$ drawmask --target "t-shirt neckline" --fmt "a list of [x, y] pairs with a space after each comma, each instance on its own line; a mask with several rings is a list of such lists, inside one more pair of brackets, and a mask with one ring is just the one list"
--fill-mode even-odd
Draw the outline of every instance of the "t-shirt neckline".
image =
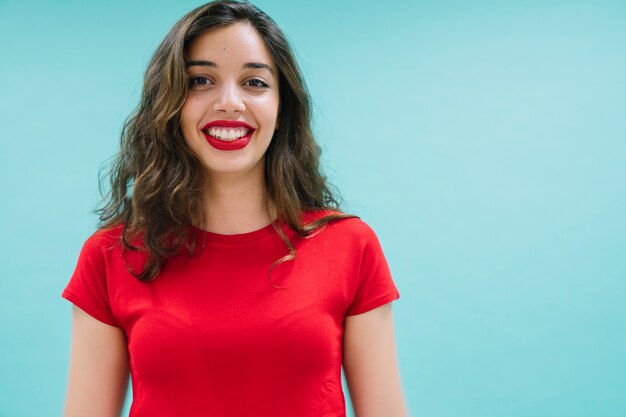
[[209, 231], [193, 226], [193, 229], [197, 231], [202, 239], [206, 242], [224, 244], [239, 244], [255, 242], [272, 235], [277, 235], [273, 225], [277, 220], [259, 229], [253, 231], [236, 234], [227, 235], [225, 234], [221, 234]]

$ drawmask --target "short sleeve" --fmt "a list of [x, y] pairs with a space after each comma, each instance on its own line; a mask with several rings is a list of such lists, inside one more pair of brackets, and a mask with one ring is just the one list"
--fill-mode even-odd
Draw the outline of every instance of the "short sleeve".
[[106, 266], [104, 253], [99, 243], [101, 241], [99, 232], [96, 232], [85, 242], [80, 253], [74, 272], [62, 294], [62, 297], [68, 300], [98, 320], [115, 327], [121, 327], [112, 311], [109, 296], [109, 290], [107, 281]]
[[400, 294], [392, 278], [389, 267], [378, 239], [374, 231], [365, 223], [365, 245], [363, 249], [358, 281], [353, 301], [349, 306], [346, 312], [346, 316], [361, 314], [400, 298]]

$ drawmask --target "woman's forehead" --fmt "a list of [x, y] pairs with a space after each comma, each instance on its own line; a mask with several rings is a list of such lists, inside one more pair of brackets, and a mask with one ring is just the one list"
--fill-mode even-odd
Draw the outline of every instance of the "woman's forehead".
[[273, 60], [262, 38], [256, 29], [248, 23], [241, 22], [224, 27], [216, 28], [206, 32], [196, 38], [189, 46], [186, 54], [188, 63], [194, 61], [208, 61], [214, 63], [217, 67], [232, 64], [241, 64], [249, 62], [257, 62], [273, 67]]

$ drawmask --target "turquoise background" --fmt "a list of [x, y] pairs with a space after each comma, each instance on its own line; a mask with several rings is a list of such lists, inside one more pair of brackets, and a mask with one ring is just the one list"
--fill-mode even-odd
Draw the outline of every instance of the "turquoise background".
[[[626, 417], [626, 1], [415, 1], [375, 2], [318, 0], [266, 1], [256, 3], [280, 24], [294, 44], [315, 102], [315, 123], [328, 177], [343, 193], [346, 211], [361, 215], [378, 233], [402, 298], [394, 303], [399, 361], [406, 398], [412, 416], [447, 417], [554, 417]], [[71, 304], [60, 297], [85, 239], [93, 232], [97, 218], [91, 212], [98, 201], [97, 175], [100, 165], [116, 151], [121, 123], [137, 102], [145, 64], [174, 21], [201, 2], [190, 1], [96, 2], [0, 1], [0, 188], [2, 192], [0, 262], [0, 417], [61, 415], [64, 406], [71, 331]]]

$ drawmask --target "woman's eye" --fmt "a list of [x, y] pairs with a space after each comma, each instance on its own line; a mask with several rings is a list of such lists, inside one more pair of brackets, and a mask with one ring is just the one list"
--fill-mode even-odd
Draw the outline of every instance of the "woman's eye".
[[207, 77], [203, 76], [194, 76], [189, 78], [189, 86], [192, 88], [201, 88], [206, 87], [210, 84], [210, 80]]
[[254, 87], [265, 87], [263, 88], [269, 87], [269, 85], [263, 81], [259, 79], [251, 79], [247, 81], [247, 83], [248, 85]]

